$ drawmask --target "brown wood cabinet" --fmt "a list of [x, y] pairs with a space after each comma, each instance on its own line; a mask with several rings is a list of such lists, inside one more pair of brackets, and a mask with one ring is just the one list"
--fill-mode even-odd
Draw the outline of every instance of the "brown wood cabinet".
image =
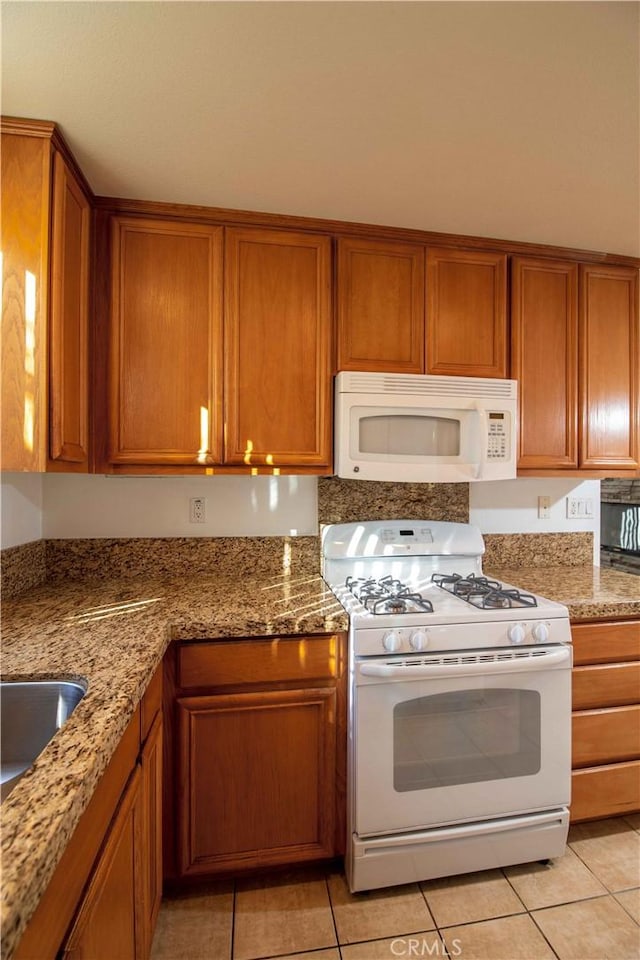
[[133, 960], [143, 954], [137, 949], [136, 928], [136, 907], [142, 897], [141, 878], [136, 868], [136, 853], [141, 843], [142, 827], [141, 823], [142, 811], [140, 772], [137, 768], [131, 777], [71, 931], [62, 953], [65, 960]]
[[572, 624], [574, 655], [572, 737], [572, 785], [571, 822], [640, 811], [640, 621], [619, 621], [610, 623]]
[[564, 470], [637, 471], [638, 465], [638, 364], [639, 360], [637, 270], [633, 268], [579, 265], [574, 262], [516, 257], [512, 262], [511, 323], [511, 375], [519, 381], [520, 415], [519, 468], [524, 471]]
[[70, 840], [47, 887], [16, 948], [14, 960], [50, 960], [62, 956], [79, 960], [146, 960], [149, 956], [161, 893], [162, 871], [162, 689], [163, 672], [161, 666], [154, 676]]
[[432, 374], [461, 376], [506, 378], [508, 371], [507, 346], [506, 271], [506, 255], [501, 253], [427, 248], [427, 271], [426, 372]]
[[113, 464], [188, 465], [220, 463], [222, 456], [222, 284], [223, 228], [161, 220], [114, 217], [111, 226], [111, 248], [112, 264], [109, 404], [109, 461]]
[[324, 236], [270, 230], [227, 228], [225, 252], [225, 463], [252, 466], [297, 466], [332, 471], [331, 426], [332, 399], [330, 357], [332, 332], [330, 291], [331, 277], [331, 238]]
[[581, 265], [580, 270], [580, 320], [579, 389], [581, 414], [580, 431], [580, 467], [591, 468], [637, 469], [640, 465], [640, 334], [638, 314], [638, 270], [634, 268]]
[[2, 118], [2, 225], [3, 241], [2, 366], [2, 469], [7, 470], [87, 472], [89, 447], [88, 390], [90, 190], [53, 123]]
[[165, 781], [165, 805], [166, 875], [170, 880], [331, 858], [344, 850], [344, 783], [346, 736], [344, 638], [340, 636], [293, 637], [176, 644], [165, 660], [165, 714], [173, 718], [165, 740], [170, 772]]
[[424, 372], [425, 252], [423, 245], [398, 242], [352, 238], [338, 238], [337, 245], [336, 295], [337, 299], [337, 369], [419, 374]]

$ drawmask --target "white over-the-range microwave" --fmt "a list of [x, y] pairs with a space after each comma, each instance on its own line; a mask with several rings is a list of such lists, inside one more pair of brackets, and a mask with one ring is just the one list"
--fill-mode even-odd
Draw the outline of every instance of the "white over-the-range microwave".
[[426, 375], [410, 375], [360, 372], [341, 372], [335, 378], [335, 473], [341, 478], [403, 482], [465, 482], [516, 478], [517, 432], [517, 382], [513, 380]]

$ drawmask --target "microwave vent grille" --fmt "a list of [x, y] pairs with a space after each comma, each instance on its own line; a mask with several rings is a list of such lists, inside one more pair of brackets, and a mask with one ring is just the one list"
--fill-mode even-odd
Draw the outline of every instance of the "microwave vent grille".
[[413, 375], [347, 372], [338, 374], [338, 391], [345, 393], [362, 393], [388, 395], [400, 395], [510, 399], [516, 399], [516, 381], [499, 379], [456, 377], [428, 375]]

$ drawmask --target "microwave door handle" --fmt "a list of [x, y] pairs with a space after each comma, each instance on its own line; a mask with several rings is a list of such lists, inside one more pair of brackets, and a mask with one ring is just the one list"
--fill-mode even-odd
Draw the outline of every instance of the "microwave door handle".
[[479, 431], [481, 438], [480, 458], [478, 463], [475, 465], [476, 471], [474, 479], [479, 480], [483, 479], [486, 464], [488, 441], [488, 418], [486, 409], [476, 402], [474, 405], [475, 412], [477, 413], [480, 427]]

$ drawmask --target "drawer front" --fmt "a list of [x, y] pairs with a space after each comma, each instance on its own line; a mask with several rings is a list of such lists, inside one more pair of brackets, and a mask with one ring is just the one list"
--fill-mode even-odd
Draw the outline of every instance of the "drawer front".
[[629, 704], [640, 702], [640, 663], [625, 663], [621, 664], [606, 664], [595, 666], [581, 666], [574, 669], [572, 675], [572, 702], [573, 710], [578, 710]]
[[640, 760], [626, 763], [614, 764], [598, 767], [591, 767], [572, 772], [572, 798], [570, 808], [570, 821], [574, 822], [640, 811]]
[[178, 653], [178, 684], [181, 688], [212, 687], [220, 688], [279, 682], [328, 681], [335, 679], [339, 674], [339, 638], [335, 636], [309, 637], [294, 638], [251, 641], [249, 640], [181, 644]]
[[593, 663], [619, 662], [640, 660], [640, 621], [619, 621], [621, 622], [585, 624], [571, 624], [574, 654], [574, 665]]
[[574, 714], [572, 718], [572, 767], [582, 767], [600, 763], [609, 763], [640, 758], [640, 705], [636, 705], [600, 710], [586, 711]]

